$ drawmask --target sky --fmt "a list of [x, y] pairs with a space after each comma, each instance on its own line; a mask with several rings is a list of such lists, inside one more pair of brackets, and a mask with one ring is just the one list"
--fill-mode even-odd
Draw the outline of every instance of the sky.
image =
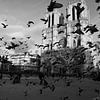
[[[42, 30], [44, 26], [43, 22], [39, 19], [44, 17], [47, 10], [46, 9], [50, 2], [50, 0], [0, 0], [0, 22], [3, 23], [1, 22], [8, 24], [8, 27], [5, 29], [3, 29], [1, 23], [0, 26], [0, 37], [4, 36], [5, 37], [5, 41], [11, 41], [11, 38], [15, 36], [16, 38], [17, 36], [17, 40], [19, 40], [23, 38], [26, 39], [27, 36], [31, 36], [31, 38], [32, 39], [28, 40], [28, 46], [29, 46], [28, 50], [35, 50], [34, 47], [35, 49], [34, 43], [36, 43], [40, 44], [41, 42], [41, 38]], [[98, 12], [96, 11], [97, 3], [96, 5], [95, 0], [86, 0], [88, 6], [90, 11], [90, 23], [97, 24], [99, 28], [100, 24], [100, 20]], [[65, 9], [68, 3], [68, 0], [55, 0], [58, 2], [63, 4], [64, 5], [63, 8], [59, 9], [60, 12], [65, 12]], [[27, 22], [31, 20], [35, 23], [29, 28], [27, 26]], [[16, 52], [21, 52], [26, 50], [27, 52], [27, 49], [23, 50], [19, 50], [18, 47], [14, 52], [13, 50], [14, 54]], [[2, 48], [3, 50], [4, 53], [4, 47], [2, 46], [1, 45], [0, 52]], [[0, 44], [2, 45], [2, 41]], [[6, 20], [8, 21], [5, 21]]]

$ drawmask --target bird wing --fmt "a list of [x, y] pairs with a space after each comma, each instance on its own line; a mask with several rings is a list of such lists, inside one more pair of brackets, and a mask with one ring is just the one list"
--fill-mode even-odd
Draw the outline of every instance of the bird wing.
[[28, 24], [34, 24], [34, 22], [33, 21], [29, 21]]

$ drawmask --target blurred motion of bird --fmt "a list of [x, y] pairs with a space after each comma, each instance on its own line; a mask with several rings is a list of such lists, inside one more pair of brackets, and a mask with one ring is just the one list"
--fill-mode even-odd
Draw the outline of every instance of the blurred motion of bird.
[[66, 96], [62, 99], [65, 100], [69, 100], [69, 98], [70, 97]]
[[28, 95], [28, 91], [26, 89], [24, 92], [24, 96], [27, 96]]
[[46, 45], [42, 48], [45, 49], [47, 47], [49, 47], [49, 44]]
[[90, 48], [93, 48], [94, 47], [93, 43], [88, 41], [87, 43]]
[[82, 35], [80, 34], [84, 35], [84, 34], [81, 29], [77, 29], [76, 31], [72, 31], [73, 34], [78, 33], [76, 34]]
[[52, 90], [53, 93], [55, 89], [55, 86], [53, 84], [50, 89]]
[[77, 18], [79, 21], [80, 15], [84, 10], [86, 8], [82, 7], [81, 8], [81, 3], [77, 3], [77, 6], [73, 6], [76, 8], [77, 12]]
[[66, 15], [66, 16], [67, 20], [70, 16], [70, 14]]
[[12, 37], [12, 40], [17, 39], [14, 37]]
[[22, 41], [18, 41], [20, 44], [21, 45], [24, 43]]
[[96, 27], [96, 25], [87, 25], [84, 29], [85, 32], [86, 30], [86, 34], [89, 30], [91, 33], [92, 34], [94, 34], [94, 32], [98, 32], [99, 31]]
[[30, 37], [32, 36], [29, 36], [25, 38], [29, 39], [32, 38]]
[[83, 91], [83, 89], [79, 87], [78, 90], [78, 95], [81, 96], [81, 94]]
[[100, 3], [100, 0], [95, 0], [96, 3]]
[[99, 11], [100, 10], [100, 6], [98, 6], [96, 10]]
[[5, 48], [9, 50], [11, 49], [14, 49], [20, 45], [18, 44], [16, 44], [12, 42], [11, 43], [10, 41], [11, 45], [9, 45]]
[[5, 28], [9, 25], [2, 23], [1, 23], [3, 26], [3, 28]]
[[99, 33], [98, 38], [100, 38], [100, 34]]
[[33, 21], [28, 21], [27, 26], [28, 24], [28, 27], [32, 26], [30, 25], [35, 23]]
[[78, 27], [83, 26], [79, 23], [76, 23], [75, 26]]
[[85, 28], [84, 26], [84, 31], [86, 31], [86, 29], [90, 27], [88, 24]]
[[0, 37], [0, 41], [2, 41], [4, 38], [5, 37]]
[[44, 23], [45, 25], [48, 21], [48, 19], [45, 19], [41, 18], [40, 20], [44, 21]]
[[42, 88], [41, 90], [40, 88], [40, 94], [44, 93], [43, 92]]
[[35, 44], [33, 44], [39, 48], [42, 47], [44, 47], [44, 45]]
[[4, 84], [7, 82], [5, 81], [1, 82]]
[[57, 28], [62, 27], [60, 26], [65, 26], [65, 24], [57, 24]]
[[11, 42], [12, 48], [14, 48], [18, 46], [20, 45], [18, 44], [14, 44], [16, 43]]
[[47, 12], [51, 12], [56, 8], [60, 8], [64, 6], [60, 3], [56, 3], [58, 2], [52, 0], [51, 1], [47, 9], [49, 11]]
[[70, 86], [71, 85], [71, 81], [67, 81], [66, 84], [66, 86]]
[[95, 94], [96, 92], [99, 96], [100, 90], [96, 88], [94, 91], [95, 91]]
[[1, 84], [0, 82], [0, 86], [4, 86]]
[[61, 42], [55, 42], [53, 45], [59, 44]]

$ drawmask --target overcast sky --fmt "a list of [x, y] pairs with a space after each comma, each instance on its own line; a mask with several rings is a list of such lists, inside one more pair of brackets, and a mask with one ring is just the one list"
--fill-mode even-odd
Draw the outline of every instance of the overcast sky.
[[[0, 36], [5, 36], [5, 40], [7, 41], [8, 39], [8, 41], [12, 38], [10, 37], [16, 36], [18, 38], [22, 38], [27, 36], [31, 36], [32, 37], [30, 41], [29, 42], [29, 46], [30, 46], [29, 49], [34, 48], [34, 47], [35, 46], [30, 44], [34, 44], [34, 40], [36, 44], [37, 43], [41, 43], [41, 35], [42, 31], [41, 33], [44, 24], [42, 23], [44, 22], [41, 22], [40, 18], [43, 18], [45, 14], [47, 6], [49, 5], [50, 1], [51, 0], [0, 0], [0, 22], [4, 22], [8, 24], [9, 26], [5, 29], [2, 28], [2, 25], [0, 25], [1, 29], [0, 27]], [[97, 23], [99, 25], [100, 23], [98, 22], [100, 22], [98, 14], [96, 10], [97, 5], [96, 5], [94, 1], [96, 0], [86, 0], [88, 6], [90, 10], [90, 17], [91, 23]], [[60, 12], [64, 12], [68, 2], [68, 0], [56, 0], [56, 1], [61, 3], [65, 5], [64, 6], [61, 10], [60, 8]], [[35, 24], [33, 26], [32, 24], [30, 28], [27, 27], [27, 22], [30, 20], [34, 21]], [[3, 21], [6, 20], [8, 21]]]

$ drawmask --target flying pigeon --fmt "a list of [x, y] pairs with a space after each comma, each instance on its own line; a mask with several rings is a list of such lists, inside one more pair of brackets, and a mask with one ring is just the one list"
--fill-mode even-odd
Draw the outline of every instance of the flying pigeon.
[[77, 12], [77, 18], [79, 21], [80, 15], [84, 10], [86, 8], [82, 7], [81, 8], [81, 3], [77, 3], [77, 6], [73, 6], [76, 8]]
[[81, 94], [83, 91], [83, 89], [79, 87], [78, 90], [78, 95], [81, 96]]
[[47, 47], [49, 47], [49, 44], [46, 45], [42, 48], [45, 49]]
[[59, 3], [58, 3], [55, 1], [51, 0], [50, 4], [47, 9], [49, 11], [47, 12], [52, 12], [55, 8], [59, 8], [63, 7], [63, 5]]
[[30, 37], [32, 36], [29, 36], [25, 38], [29, 39], [32, 38]]
[[98, 6], [96, 10], [99, 11], [100, 10], [100, 6]]
[[28, 91], [26, 89], [24, 92], [24, 96], [27, 96], [28, 95]]
[[66, 15], [67, 20], [68, 19], [70, 15], [69, 13], [68, 15]]
[[1, 41], [5, 38], [3, 37], [1, 37], [0, 40]]
[[4, 26], [2, 27], [5, 28], [9, 25], [7, 25], [3, 23], [0, 23]]
[[45, 25], [48, 21], [48, 19], [41, 19], [43, 18], [39, 19], [45, 22], [44, 23]]
[[30, 25], [35, 23], [33, 21], [28, 21], [27, 26], [28, 24], [28, 27], [32, 26]]
[[93, 48], [94, 46], [92, 42], [88, 41], [87, 43], [90, 48]]
[[71, 33], [75, 34], [76, 33], [80, 35], [80, 34], [84, 35], [84, 33], [80, 30], [82, 29], [78, 29], [75, 31]]
[[96, 92], [99, 96], [100, 90], [98, 89], [93, 90], [95, 91], [95, 94]]
[[98, 38], [100, 38], [100, 34], [99, 33]]
[[14, 37], [12, 37], [12, 40], [17, 39]]
[[22, 46], [23, 42], [21, 41], [18, 41]]
[[100, 3], [100, 0], [95, 0], [96, 3]]
[[78, 27], [83, 26], [79, 23], [75, 23], [77, 24], [74, 26]]
[[98, 32], [99, 31], [96, 27], [96, 25], [90, 25], [89, 27], [89, 25], [85, 27], [84, 30], [85, 31], [86, 29], [86, 34], [89, 30], [90, 31], [92, 35], [94, 32]]
[[5, 48], [9, 50], [11, 49], [14, 49], [20, 45], [18, 44], [16, 44], [12, 42], [9, 42], [12, 44], [8, 46]]

